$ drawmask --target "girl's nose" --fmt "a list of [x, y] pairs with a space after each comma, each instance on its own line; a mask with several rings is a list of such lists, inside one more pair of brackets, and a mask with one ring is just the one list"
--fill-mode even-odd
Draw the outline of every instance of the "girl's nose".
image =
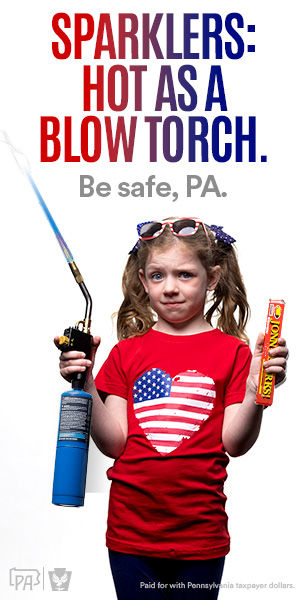
[[176, 294], [179, 292], [178, 283], [176, 278], [172, 276], [170, 276], [165, 279], [164, 292], [166, 294]]

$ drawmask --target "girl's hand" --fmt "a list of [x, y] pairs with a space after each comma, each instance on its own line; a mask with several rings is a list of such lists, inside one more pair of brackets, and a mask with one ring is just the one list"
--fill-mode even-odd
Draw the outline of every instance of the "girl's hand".
[[[86, 359], [83, 352], [74, 351], [62, 352], [60, 356], [59, 369], [60, 367], [60, 373], [64, 379], [65, 379], [69, 382], [71, 382], [73, 374], [79, 372], [83, 372], [89, 367], [87, 378], [92, 377], [92, 369], [94, 365], [95, 358], [96, 352], [101, 340], [99, 336], [94, 336], [92, 343], [92, 351], [91, 360]], [[54, 343], [59, 350], [59, 336], [54, 337]]]
[[[278, 338], [278, 346], [270, 350], [270, 360], [264, 362], [264, 367], [267, 372], [275, 375], [275, 385], [277, 386], [285, 380], [288, 354], [288, 349], [284, 338]], [[260, 333], [257, 339], [251, 363], [249, 375], [247, 384], [249, 385], [252, 391], [256, 394], [258, 386], [261, 361], [264, 339], [264, 334]]]

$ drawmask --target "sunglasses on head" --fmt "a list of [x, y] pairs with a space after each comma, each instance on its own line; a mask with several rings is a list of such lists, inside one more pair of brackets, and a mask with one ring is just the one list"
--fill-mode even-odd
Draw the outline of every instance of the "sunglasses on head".
[[158, 221], [151, 221], [138, 224], [137, 228], [139, 239], [147, 240], [152, 239], [160, 235], [168, 224], [173, 234], [179, 236], [187, 236], [195, 234], [199, 227], [201, 225], [206, 235], [208, 235], [207, 233], [205, 224], [200, 221], [194, 219], [188, 218], [183, 218], [173, 221], [160, 222]]
[[150, 240], [159, 236], [164, 230], [167, 225], [169, 226], [173, 234], [177, 236], [190, 236], [196, 233], [200, 226], [201, 226], [204, 232], [211, 250], [213, 251], [212, 243], [209, 237], [207, 229], [208, 229], [214, 233], [216, 239], [220, 240], [226, 244], [230, 244], [236, 241], [234, 238], [224, 232], [222, 226], [211, 225], [209, 226], [199, 220], [191, 218], [182, 218], [172, 221], [167, 221], [163, 222], [159, 221], [150, 221], [139, 223], [137, 226], [137, 230], [139, 239], [129, 254], [136, 252], [139, 246], [141, 240]]

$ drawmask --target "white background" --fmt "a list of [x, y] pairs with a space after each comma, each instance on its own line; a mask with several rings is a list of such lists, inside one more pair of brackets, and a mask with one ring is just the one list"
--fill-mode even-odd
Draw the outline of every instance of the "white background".
[[[82, 64], [92, 63], [93, 43], [87, 45], [84, 61], [56, 61], [51, 54], [51, 18], [56, 11], [99, 13], [99, 5], [79, 2], [12, 2], [2, 8], [0, 26], [1, 66], [0, 129], [7, 131], [14, 144], [28, 155], [34, 177], [81, 270], [94, 301], [93, 333], [102, 335], [103, 342], [96, 361], [99, 368], [116, 339], [110, 318], [121, 302], [121, 276], [128, 251], [136, 242], [135, 224], [143, 219], [180, 215], [199, 215], [205, 222], [219, 224], [237, 239], [240, 263], [253, 313], [248, 327], [252, 348], [258, 332], [264, 328], [268, 298], [286, 299], [284, 330], [290, 348], [289, 375], [286, 384], [277, 390], [273, 407], [265, 411], [260, 439], [246, 456], [231, 460], [226, 490], [232, 548], [225, 565], [223, 584], [234, 584], [234, 589], [222, 589], [219, 598], [295, 599], [299, 593], [299, 570], [296, 562], [299, 535], [298, 430], [299, 415], [296, 358], [299, 306], [297, 205], [298, 201], [297, 158], [299, 126], [297, 93], [298, 45], [297, 24], [300, 12], [295, 2], [267, 4], [253, 0], [240, 6], [232, 2], [187, 2], [175, 9], [179, 51], [182, 12], [242, 12], [246, 24], [256, 24], [256, 34], [247, 34], [247, 42], [256, 44], [256, 51], [237, 61], [221, 61], [230, 117], [256, 114], [258, 154], [268, 154], [268, 163], [189, 164], [186, 158], [174, 165], [162, 160], [154, 165], [148, 163], [147, 128], [139, 130], [133, 163], [109, 164], [105, 152], [97, 164], [39, 163], [39, 121], [41, 115], [74, 116], [74, 152], [78, 151], [78, 124], [85, 115], [82, 110]], [[88, 479], [88, 489], [84, 509], [59, 508], [50, 504], [60, 395], [69, 386], [58, 375], [58, 354], [51, 339], [83, 316], [84, 302], [32, 191], [5, 144], [0, 144], [1, 200], [1, 342], [2, 357], [1, 446], [1, 592], [4, 598], [22, 593], [9, 586], [9, 568], [45, 569], [45, 589], [37, 588], [31, 594], [44, 599], [52, 595], [47, 572], [58, 566], [73, 571], [68, 598], [115, 598], [105, 546], [108, 487], [105, 472], [112, 462], [92, 448]], [[121, 199], [115, 192], [109, 199], [79, 197], [79, 175], [88, 173], [115, 186], [117, 181], [144, 181], [152, 173], [158, 181], [168, 181], [180, 194], [178, 202], [160, 198]], [[227, 191], [227, 198], [213, 196], [186, 198], [184, 194], [186, 174], [214, 175], [222, 191]], [[145, 114], [154, 114], [152, 99], [160, 61], [146, 61], [149, 73], [144, 85]], [[195, 114], [204, 114], [204, 95], [208, 79], [210, 61], [198, 61], [200, 101]], [[139, 2], [115, 3], [111, 12], [142, 12]], [[238, 589], [235, 584], [266, 584], [265, 590]], [[174, 2], [165, 1], [163, 12], [174, 12]], [[152, 13], [162, 10], [161, 2], [152, 1]], [[110, 12], [111, 2], [101, 6], [101, 12]], [[181, 61], [170, 61], [175, 74]], [[124, 116], [135, 114], [129, 106]], [[293, 584], [294, 589], [283, 588], [282, 584]]]

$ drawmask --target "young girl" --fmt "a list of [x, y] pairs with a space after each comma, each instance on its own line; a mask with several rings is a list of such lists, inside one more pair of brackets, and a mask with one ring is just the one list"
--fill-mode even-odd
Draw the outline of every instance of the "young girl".
[[[263, 408], [255, 403], [263, 340], [263, 334], [258, 336], [252, 360], [245, 333], [248, 311], [246, 295], [233, 244], [234, 239], [215, 226], [209, 227], [193, 218], [138, 224], [139, 240], [131, 252], [123, 276], [124, 301], [119, 309], [117, 327], [120, 341], [112, 350], [94, 381], [91, 371], [92, 364], [79, 351], [61, 354], [60, 373], [69, 381], [73, 373], [90, 367], [85, 389], [93, 395], [92, 436], [99, 449], [106, 455], [115, 459], [107, 477], [112, 480], [108, 516], [107, 543], [118, 600], [188, 598], [217, 599], [226, 554], [230, 546], [223, 488], [229, 456], [239, 456], [248, 451], [259, 436]], [[276, 374], [277, 383], [284, 379], [287, 353], [285, 341], [281, 338], [265, 366], [267, 371]], [[218, 317], [216, 329], [210, 324], [213, 314]], [[209, 293], [211, 304], [205, 315], [205, 304]], [[94, 338], [95, 350], [101, 338]]]

